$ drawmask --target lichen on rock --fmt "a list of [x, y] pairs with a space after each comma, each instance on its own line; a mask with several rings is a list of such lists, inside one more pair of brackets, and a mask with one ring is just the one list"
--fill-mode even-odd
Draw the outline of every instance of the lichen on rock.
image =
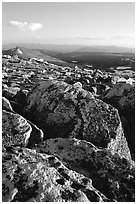
[[[110, 105], [107, 104], [100, 100], [95, 98], [90, 92], [83, 90], [80, 83], [77, 83], [73, 85], [69, 85], [64, 82], [53, 80], [55, 81], [50, 81], [42, 82], [33, 89], [28, 96], [25, 109], [24, 110], [24, 115], [41, 129], [43, 130], [44, 134], [44, 139], [61, 137], [64, 138], [72, 137], [84, 140], [91, 142], [98, 147], [107, 148], [111, 149], [114, 153], [118, 151], [123, 156], [130, 159], [130, 155], [128, 147], [125, 138], [124, 140], [123, 130], [121, 125], [121, 121], [117, 110]], [[121, 152], [121, 149], [117, 150], [121, 146], [126, 146]]]
[[54, 156], [50, 155], [37, 153], [35, 150], [31, 150], [29, 149], [16, 147], [11, 149], [11, 153], [10, 151], [4, 153], [3, 156], [3, 202], [64, 202], [66, 201], [69, 202], [82, 202], [97, 201], [99, 202], [107, 200], [107, 199], [101, 192], [94, 188], [90, 179], [85, 183], [82, 182], [87, 180], [83, 175], [79, 174], [74, 171], [67, 168]]
[[93, 186], [101, 192], [108, 198], [119, 202], [130, 201], [134, 201], [134, 189], [135, 185], [134, 181], [135, 177], [135, 173], [134, 164], [132, 160], [127, 160], [123, 157], [121, 158], [118, 153], [112, 154], [110, 150], [106, 149], [100, 149], [95, 146], [91, 143], [83, 140], [64, 138], [57, 138], [53, 139], [49, 139], [38, 146], [37, 150], [38, 152], [52, 154], [56, 156], [61, 160], [64, 165], [73, 170], [84, 175], [92, 180]]

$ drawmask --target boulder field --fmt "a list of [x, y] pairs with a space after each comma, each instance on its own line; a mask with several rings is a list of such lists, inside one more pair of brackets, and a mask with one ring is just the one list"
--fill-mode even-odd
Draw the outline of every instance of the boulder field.
[[134, 84], [120, 77], [115, 77], [115, 74], [109, 74], [99, 70], [94, 71], [84, 69], [60, 66], [48, 63], [23, 59], [14, 63], [11, 58], [3, 62], [2, 120], [2, 201], [5, 202], [135, 202], [135, 165], [134, 161], [135, 115], [135, 89]]

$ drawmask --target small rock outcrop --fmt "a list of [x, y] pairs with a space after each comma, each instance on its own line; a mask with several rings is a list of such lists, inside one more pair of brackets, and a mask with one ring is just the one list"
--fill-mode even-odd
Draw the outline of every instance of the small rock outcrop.
[[98, 147], [109, 148], [113, 153], [118, 152], [123, 156], [123, 154], [126, 158], [131, 159], [130, 154], [125, 137], [124, 136], [120, 118], [116, 109], [100, 100], [96, 99], [90, 92], [83, 90], [80, 82], [76, 83], [73, 85], [69, 85], [63, 82], [57, 81], [46, 81], [37, 86], [32, 90], [28, 96], [27, 100], [27, 104], [25, 108], [24, 113], [25, 117], [27, 118], [39, 127], [44, 133], [44, 139], [63, 137], [61, 138], [73, 137], [91, 142]]

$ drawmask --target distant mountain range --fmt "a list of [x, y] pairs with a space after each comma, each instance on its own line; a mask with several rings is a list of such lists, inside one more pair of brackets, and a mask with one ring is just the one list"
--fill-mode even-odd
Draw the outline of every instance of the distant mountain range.
[[99, 52], [114, 53], [133, 53], [136, 51], [132, 48], [121, 47], [113, 46], [87, 46], [89, 47], [85, 46], [87, 47], [83, 47], [76, 51], [79, 52]]
[[[39, 59], [41, 58], [46, 61], [62, 66], [76, 66], [76, 64], [81, 65], [79, 66], [86, 65], [91, 65], [95, 68], [105, 69], [110, 67], [127, 66], [132, 67], [133, 70], [135, 67], [134, 58], [135, 54], [134, 54], [133, 50], [112, 46], [107, 46], [81, 47], [77, 47], [76, 51], [71, 51], [75, 48], [72, 46], [61, 46], [57, 47], [53, 45], [51, 46], [46, 46], [46, 49], [42, 49], [40, 46], [34, 49], [30, 48], [16, 46], [15, 48], [7, 49], [3, 49], [1, 54], [14, 56], [16, 55], [20, 58], [24, 59], [35, 58]], [[125, 60], [128, 59], [128, 61]]]
[[31, 49], [35, 49], [35, 53], [37, 49], [38, 50], [43, 50], [59, 52], [98, 52], [115, 53], [135, 53], [135, 49], [133, 48], [122, 47], [112, 46], [92, 46], [74, 45], [67, 45], [49, 44], [33, 44], [29, 43], [17, 44], [12, 43], [14, 44], [6, 44], [2, 46], [3, 51], [4, 50], [8, 49], [12, 49], [12, 48], [17, 46], [19, 47]]

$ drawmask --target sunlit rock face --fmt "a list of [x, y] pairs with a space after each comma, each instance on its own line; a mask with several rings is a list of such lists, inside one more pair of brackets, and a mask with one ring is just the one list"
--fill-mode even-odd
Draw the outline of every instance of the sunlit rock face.
[[3, 97], [2, 98], [2, 109], [4, 110], [11, 111], [12, 113], [13, 110], [9, 100], [7, 98]]
[[135, 87], [129, 84], [119, 83], [109, 90], [107, 94], [103, 96], [102, 100], [109, 104], [113, 105], [112, 106], [117, 108], [120, 115], [122, 121], [122, 125], [124, 129], [124, 133], [126, 138], [131, 152], [134, 159], [135, 149]]
[[44, 134], [44, 139], [63, 137], [61, 138], [73, 137], [91, 142], [95, 145], [99, 147], [105, 147], [110, 149], [113, 153], [118, 151], [122, 155], [130, 159], [130, 155], [126, 140], [124, 136], [120, 118], [116, 109], [100, 100], [96, 99], [91, 93], [82, 89], [81, 83], [76, 83], [73, 85], [69, 85], [63, 82], [55, 81], [46, 81], [35, 87], [28, 96], [27, 101], [27, 105], [24, 111], [24, 115], [41, 129], [43, 130]]
[[2, 139], [3, 140], [2, 142], [3, 146], [8, 146], [21, 145], [26, 146], [32, 130], [31, 126], [28, 124], [26, 119], [25, 119], [21, 116], [17, 114], [13, 113], [3, 110], [2, 115], [2, 128], [3, 132]]
[[99, 191], [92, 185], [92, 180], [76, 172], [65, 167], [55, 156], [44, 154], [40, 154], [33, 150], [28, 149], [24, 148], [17, 147], [8, 149], [3, 155], [3, 164], [2, 169], [3, 177], [2, 175], [3, 180], [2, 185], [2, 198], [3, 202], [73, 202], [98, 202], [113, 201], [113, 199], [108, 199]]

